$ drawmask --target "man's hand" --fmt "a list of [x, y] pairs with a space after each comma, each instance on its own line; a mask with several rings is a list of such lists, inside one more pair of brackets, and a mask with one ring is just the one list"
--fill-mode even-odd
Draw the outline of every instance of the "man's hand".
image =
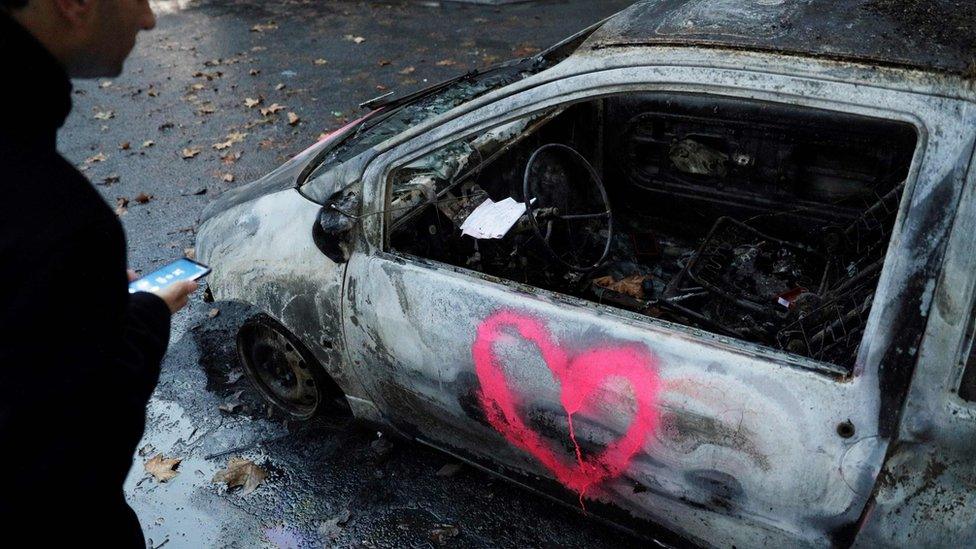
[[152, 292], [162, 298], [170, 310], [170, 312], [174, 314], [188, 304], [188, 296], [198, 289], [198, 283], [195, 281], [179, 281], [171, 284], [154, 292]]
[[[198, 283], [194, 281], [181, 281], [172, 284], [155, 292], [154, 293], [164, 300], [172, 315], [188, 304], [188, 296], [198, 289]], [[128, 268], [127, 273], [129, 283], [139, 278], [134, 270]]]

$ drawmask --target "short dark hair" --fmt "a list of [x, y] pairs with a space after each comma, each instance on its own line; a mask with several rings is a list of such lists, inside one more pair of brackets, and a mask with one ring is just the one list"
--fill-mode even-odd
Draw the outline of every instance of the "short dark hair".
[[27, 5], [28, 0], [0, 0], [0, 8], [12, 9], [15, 8], [21, 8]]

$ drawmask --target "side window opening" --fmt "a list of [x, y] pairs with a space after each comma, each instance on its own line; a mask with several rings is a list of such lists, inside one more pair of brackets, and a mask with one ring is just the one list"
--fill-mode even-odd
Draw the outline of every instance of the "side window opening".
[[960, 361], [960, 365], [962, 368], [962, 376], [958, 393], [963, 400], [970, 402], [976, 402], [976, 346], [974, 346], [974, 336], [976, 336], [976, 304], [974, 304], [969, 323], [962, 355]]
[[762, 102], [702, 95], [622, 94], [570, 105], [536, 114], [453, 143], [398, 168], [391, 174], [387, 226], [388, 247], [393, 251], [434, 260], [779, 349], [850, 370], [855, 362], [918, 136], [910, 124]]

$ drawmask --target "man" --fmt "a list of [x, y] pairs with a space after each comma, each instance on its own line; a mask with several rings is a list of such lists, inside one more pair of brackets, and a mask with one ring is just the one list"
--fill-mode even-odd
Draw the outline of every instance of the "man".
[[139, 30], [152, 29], [156, 20], [146, 0], [0, 0], [0, 297], [0, 522], [6, 535], [26, 536], [30, 545], [83, 544], [145, 546], [138, 520], [123, 498], [122, 485], [144, 427], [146, 403], [158, 379], [160, 362], [168, 344], [171, 314], [181, 308], [197, 285], [191, 282], [175, 284], [157, 294], [128, 294], [125, 238], [119, 220], [90, 183], [55, 151], [55, 135], [71, 108], [71, 77], [117, 76]]

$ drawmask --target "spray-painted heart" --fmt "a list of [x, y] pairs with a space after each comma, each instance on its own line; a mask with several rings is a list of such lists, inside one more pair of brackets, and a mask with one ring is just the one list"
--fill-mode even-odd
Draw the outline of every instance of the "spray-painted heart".
[[[479, 326], [472, 351], [478, 377], [481, 385], [480, 400], [490, 424], [513, 444], [530, 453], [552, 472], [562, 484], [578, 493], [581, 499], [589, 488], [623, 473], [658, 425], [657, 399], [660, 386], [654, 357], [644, 347], [636, 345], [614, 346], [588, 350], [572, 356], [555, 344], [546, 328], [534, 318], [513, 312], [501, 311], [491, 315]], [[569, 433], [576, 450], [575, 462], [554, 451], [552, 445], [526, 424], [518, 412], [518, 395], [513, 392], [493, 348], [506, 327], [513, 329], [524, 339], [534, 344], [561, 387], [561, 401], [569, 421]], [[597, 455], [584, 458], [577, 443], [572, 418], [609, 378], [623, 378], [631, 384], [636, 402], [633, 418], [626, 432]]]

